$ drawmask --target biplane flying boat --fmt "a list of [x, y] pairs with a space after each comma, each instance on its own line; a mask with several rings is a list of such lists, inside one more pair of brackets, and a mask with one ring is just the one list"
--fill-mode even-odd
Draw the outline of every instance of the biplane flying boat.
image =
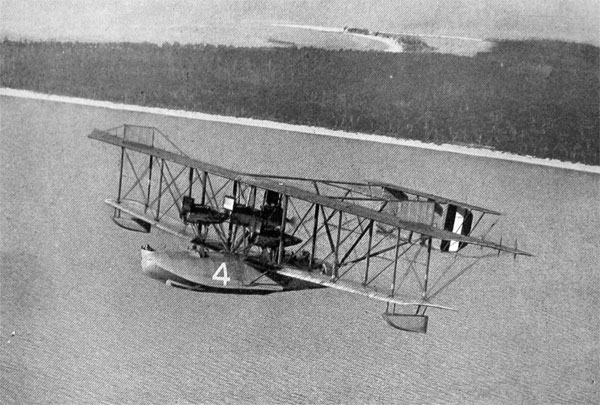
[[[171, 286], [195, 291], [242, 294], [264, 294], [326, 287], [361, 295], [387, 304], [382, 317], [393, 327], [403, 330], [426, 333], [429, 308], [452, 310], [448, 306], [432, 301], [436, 296], [480, 259], [502, 253], [531, 256], [518, 248], [484, 239], [494, 222], [486, 231], [481, 225], [484, 217], [497, 217], [500, 213], [489, 209], [380, 181], [351, 182], [244, 173], [199, 161], [188, 156], [156, 128], [125, 125], [110, 130], [94, 130], [88, 137], [119, 147], [121, 151], [117, 197], [104, 202], [113, 208], [113, 220], [117, 225], [132, 231], [149, 232], [154, 228], [189, 241], [190, 249], [183, 251], [157, 251], [147, 245], [141, 248], [141, 265], [144, 273]], [[455, 266], [459, 258], [472, 259], [473, 263], [459, 268]], [[441, 275], [434, 278], [436, 268]]]

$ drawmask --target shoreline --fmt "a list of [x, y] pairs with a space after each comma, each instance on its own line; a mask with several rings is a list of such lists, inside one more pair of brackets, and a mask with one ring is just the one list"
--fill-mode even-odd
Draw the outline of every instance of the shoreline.
[[[361, 33], [347, 30], [348, 27], [343, 28], [307, 25], [277, 23], [270, 25], [278, 27], [309, 30], [316, 31], [342, 34], [365, 39], [385, 44], [388, 47], [382, 52], [401, 53], [405, 52], [405, 48], [402, 43], [398, 42], [393, 36], [403, 36], [421, 38], [427, 38], [441, 40], [454, 40], [487, 43], [489, 48], [493, 45], [493, 41], [481, 38], [458, 36], [407, 33], [403, 32], [399, 33], [378, 32]], [[445, 53], [463, 55], [461, 52], [443, 51], [433, 47], [433, 51], [439, 53]]]
[[400, 53], [404, 52], [404, 47], [395, 40], [391, 38], [382, 37], [369, 34], [347, 33], [348, 35], [380, 42], [386, 44], [387, 48], [384, 52], [396, 53]]
[[287, 28], [301, 29], [308, 30], [324, 32], [335, 33], [363, 38], [374, 41], [384, 43], [387, 47], [383, 52], [401, 53], [404, 51], [402, 46], [394, 40], [389, 38], [379, 37], [374, 35], [353, 33], [344, 31], [345, 30], [341, 28], [306, 25], [290, 24], [272, 24], [272, 26]]
[[289, 124], [250, 118], [241, 118], [209, 114], [197, 112], [156, 107], [150, 107], [126, 104], [67, 96], [52, 95], [30, 91], [0, 87], [0, 96], [12, 97], [90, 106], [95, 107], [126, 111], [138, 112], [192, 119], [274, 129], [316, 135], [349, 139], [439, 151], [465, 155], [510, 161], [595, 174], [600, 174], [600, 166], [595, 166], [578, 163], [560, 161], [555, 159], [545, 159], [507, 153], [493, 150], [448, 144], [435, 144], [380, 135], [356, 133], [317, 127]]

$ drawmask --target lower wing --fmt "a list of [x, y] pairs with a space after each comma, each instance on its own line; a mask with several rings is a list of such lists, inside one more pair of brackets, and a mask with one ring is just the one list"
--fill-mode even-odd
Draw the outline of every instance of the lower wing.
[[291, 268], [284, 268], [276, 271], [278, 274], [292, 278], [351, 293], [360, 295], [371, 299], [402, 306], [419, 306], [436, 308], [440, 309], [457, 311], [455, 309], [445, 306], [431, 303], [424, 300], [405, 300], [382, 293], [371, 287], [366, 287], [359, 283], [347, 280], [332, 280], [330, 276], [323, 275], [316, 272], [309, 272], [302, 270]]

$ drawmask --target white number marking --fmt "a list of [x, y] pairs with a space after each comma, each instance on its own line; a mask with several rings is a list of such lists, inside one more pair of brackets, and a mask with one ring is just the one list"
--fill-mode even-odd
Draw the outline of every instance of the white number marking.
[[[228, 281], [232, 280], [228, 276], [228, 274], [227, 267], [225, 262], [223, 262], [218, 268], [211, 278], [214, 280], [223, 281], [223, 285], [226, 286]], [[222, 276], [218, 274], [222, 273]]]

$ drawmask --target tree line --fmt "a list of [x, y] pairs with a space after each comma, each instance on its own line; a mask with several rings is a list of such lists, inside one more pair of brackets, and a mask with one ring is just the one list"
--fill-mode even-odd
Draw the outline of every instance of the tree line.
[[478, 145], [518, 154], [598, 165], [600, 161], [599, 118], [599, 48], [591, 45], [542, 40], [514, 41], [499, 41], [491, 51], [472, 57], [427, 53], [406, 53], [398, 54], [310, 48], [238, 48], [225, 46], [135, 43], [30, 42], [4, 40], [0, 45], [0, 84], [5, 87], [159, 107], [181, 109], [241, 117], [247, 117], [385, 135], [428, 142]]

